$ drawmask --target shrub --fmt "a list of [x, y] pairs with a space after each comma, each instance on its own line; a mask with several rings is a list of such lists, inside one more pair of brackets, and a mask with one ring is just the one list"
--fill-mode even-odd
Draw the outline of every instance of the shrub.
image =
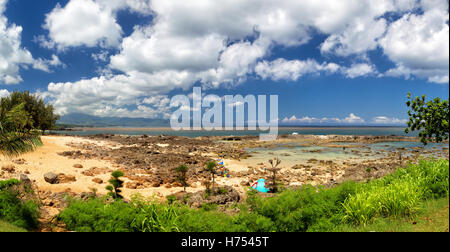
[[133, 231], [130, 224], [133, 222], [136, 209], [133, 209], [132, 205], [124, 203], [123, 201], [115, 201], [111, 203], [106, 203], [106, 198], [94, 198], [85, 202], [81, 200], [72, 200], [69, 204], [69, 206], [58, 215], [58, 219], [64, 222], [69, 230], [72, 230], [80, 232], [128, 232]]
[[184, 164], [182, 164], [175, 168], [175, 171], [179, 173], [179, 175], [177, 179], [183, 186], [184, 190], [185, 193], [186, 191], [186, 187], [188, 186], [187, 182], [186, 173], [188, 172], [189, 168]]
[[[332, 225], [340, 222], [342, 214], [342, 204], [349, 194], [354, 193], [357, 187], [356, 183], [350, 182], [334, 188], [326, 189], [320, 187], [306, 186], [299, 190], [287, 190], [272, 198], [262, 198], [256, 194], [250, 195], [247, 201], [251, 208], [252, 212], [256, 213], [271, 220], [274, 225], [275, 231], [281, 232], [292, 231], [296, 232], [301, 231], [307, 231], [310, 229], [318, 229], [322, 231], [331, 229]], [[319, 223], [326, 223], [328, 224], [319, 228]]]
[[12, 188], [12, 186], [20, 184], [20, 182], [16, 180], [9, 180], [7, 181], [0, 181], [0, 219], [4, 220], [18, 227], [27, 229], [31, 229], [36, 228], [38, 224], [39, 210], [39, 206], [36, 202], [32, 200], [28, 200], [24, 201], [20, 198], [20, 193], [17, 188]]

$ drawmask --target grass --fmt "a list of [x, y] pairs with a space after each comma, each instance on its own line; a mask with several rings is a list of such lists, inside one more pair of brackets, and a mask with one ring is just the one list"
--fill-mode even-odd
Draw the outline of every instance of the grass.
[[0, 220], [0, 232], [26, 232], [28, 231], [22, 228], [18, 227], [17, 227], [4, 221]]
[[338, 226], [334, 231], [339, 232], [449, 232], [449, 198], [440, 198], [442, 199], [429, 200], [422, 204], [420, 212], [413, 217], [393, 218], [376, 218], [371, 224], [363, 225], [358, 225], [358, 226], [346, 224]]
[[376, 217], [408, 217], [413, 216], [420, 211], [422, 202], [425, 200], [441, 198], [449, 196], [449, 164], [447, 160], [432, 161], [421, 160], [418, 164], [410, 164], [407, 168], [399, 169], [394, 173], [362, 185], [357, 190], [355, 194], [349, 195], [343, 204], [345, 211], [344, 221], [362, 225], [370, 224]]

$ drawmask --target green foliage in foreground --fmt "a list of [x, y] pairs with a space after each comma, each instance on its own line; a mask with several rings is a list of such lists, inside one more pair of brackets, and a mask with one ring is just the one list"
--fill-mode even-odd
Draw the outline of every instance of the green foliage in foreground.
[[421, 205], [421, 210], [416, 215], [412, 216], [396, 218], [392, 217], [384, 218], [377, 218], [371, 223], [364, 225], [343, 224], [336, 227], [333, 231], [340, 232], [418, 232], [449, 232], [449, 198], [428, 200]]
[[26, 232], [28, 231], [22, 228], [17, 227], [6, 222], [0, 220], [0, 232]]
[[0, 181], [0, 220], [6, 221], [15, 226], [26, 229], [31, 229], [36, 228], [38, 224], [39, 208], [38, 204], [32, 200], [28, 200], [24, 201], [20, 198], [20, 192], [16, 189], [12, 187], [19, 184], [17, 180], [9, 180], [7, 181]]
[[164, 204], [139, 198], [132, 199], [131, 203], [126, 203], [121, 200], [106, 204], [106, 198], [94, 198], [86, 202], [75, 200], [59, 215], [59, 220], [63, 221], [70, 230], [81, 231], [166, 232], [176, 231], [183, 232], [196, 232], [215, 231], [220, 232], [323, 231], [333, 231], [340, 225], [357, 226], [361, 224], [371, 223], [375, 219], [384, 217], [395, 218], [402, 216], [413, 216], [420, 211], [424, 200], [449, 196], [449, 162], [445, 160], [435, 161], [422, 161], [416, 165], [411, 165], [381, 179], [365, 183], [348, 182], [332, 188], [327, 189], [320, 187], [306, 186], [299, 190], [286, 190], [272, 197], [262, 198], [258, 194], [250, 193], [246, 203], [239, 214], [227, 214], [213, 210], [210, 206], [198, 210], [176, 203]]
[[356, 193], [349, 196], [345, 201], [343, 205], [345, 209], [345, 219], [356, 224], [365, 224], [371, 222], [372, 219], [379, 216], [385, 217], [392, 216], [397, 217], [410, 216], [415, 214], [420, 210], [419, 206], [423, 200], [444, 197], [448, 197], [449, 193], [449, 165], [448, 161], [442, 160], [436, 162], [421, 160], [418, 165], [411, 165], [403, 169], [398, 169], [395, 173], [374, 181], [368, 183], [358, 189]]

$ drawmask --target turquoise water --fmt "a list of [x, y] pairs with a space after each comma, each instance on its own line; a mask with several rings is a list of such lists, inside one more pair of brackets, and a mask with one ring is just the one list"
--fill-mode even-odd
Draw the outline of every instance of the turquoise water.
[[[145, 129], [115, 128], [110, 128], [106, 129], [102, 128], [91, 128], [72, 131], [52, 131], [52, 133], [61, 134], [77, 135], [81, 136], [85, 135], [106, 134], [135, 135], [170, 135], [191, 137], [206, 136], [229, 136], [258, 135], [266, 132], [256, 131], [202, 131], [178, 131], [153, 129], [149, 128]], [[279, 135], [296, 133], [304, 135], [369, 135], [378, 136], [382, 135], [413, 136], [417, 136], [416, 132], [406, 134], [403, 127], [351, 127], [322, 127], [318, 128], [312, 127], [304, 127], [302, 128], [279, 128]]]
[[[248, 148], [246, 149], [252, 156], [243, 162], [253, 163], [266, 162], [268, 157], [279, 157], [288, 168], [296, 164], [307, 164], [309, 159], [341, 161], [357, 160], [376, 159], [385, 157], [390, 153], [397, 153], [400, 147], [406, 150], [411, 151], [416, 148], [421, 148], [419, 150], [422, 156], [433, 156], [437, 158], [446, 158], [446, 156], [439, 156], [443, 148], [448, 148], [448, 144], [440, 143], [430, 143], [424, 147], [421, 142], [408, 142], [403, 141], [399, 142], [384, 142], [369, 144], [364, 144], [358, 143], [358, 146], [344, 149], [340, 147], [316, 146], [304, 146], [298, 145], [293, 147], [279, 146], [272, 148], [256, 147], [258, 148]], [[403, 151], [403, 156], [411, 156], [413, 153]], [[422, 153], [426, 150], [431, 152], [427, 154]], [[345, 143], [347, 146], [353, 144], [349, 143]], [[352, 151], [360, 151], [356, 153]]]

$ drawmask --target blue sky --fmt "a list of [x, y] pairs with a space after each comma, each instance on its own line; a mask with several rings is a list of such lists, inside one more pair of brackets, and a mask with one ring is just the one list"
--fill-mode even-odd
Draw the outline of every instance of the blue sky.
[[340, 1], [289, 1], [250, 0], [234, 1], [88, 0], [43, 1], [21, 0], [0, 0], [0, 97], [16, 90], [29, 90], [42, 96], [62, 114], [83, 113], [100, 116], [167, 118], [171, 111], [168, 106], [171, 95], [191, 93], [193, 86], [203, 86], [205, 93], [218, 95], [279, 94], [279, 119], [285, 124], [308, 125], [401, 125], [407, 119], [405, 102], [407, 93], [448, 99], [448, 63], [449, 53], [448, 2], [444, 0], [426, 0]]

